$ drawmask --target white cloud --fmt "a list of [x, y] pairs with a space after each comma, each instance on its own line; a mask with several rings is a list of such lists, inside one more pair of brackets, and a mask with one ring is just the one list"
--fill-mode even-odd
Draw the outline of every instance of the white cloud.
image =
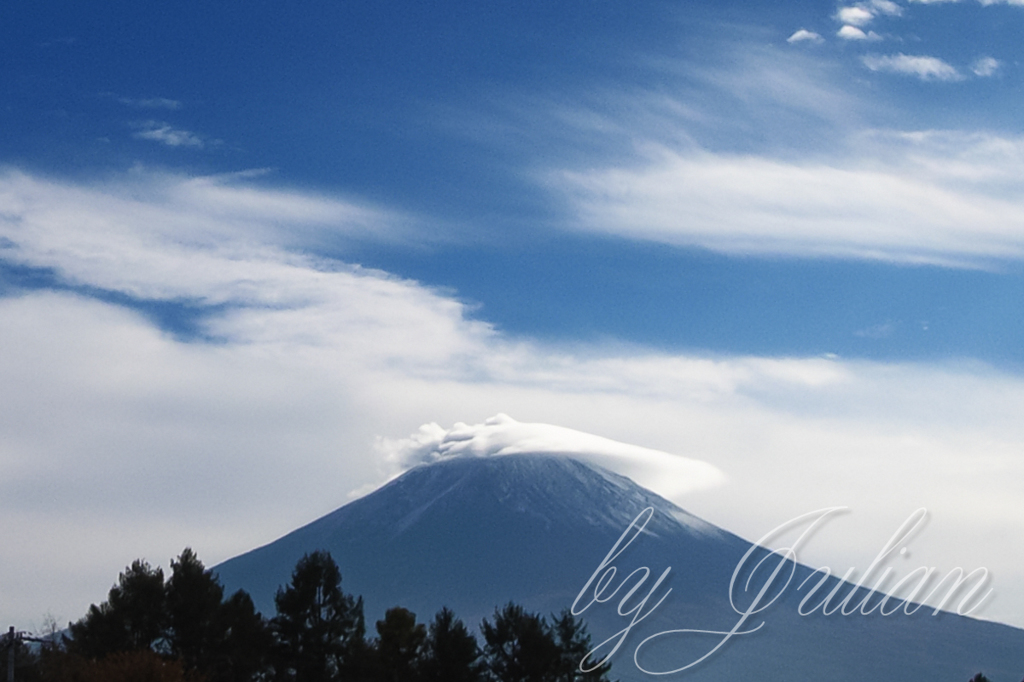
[[823, 38], [817, 33], [804, 29], [799, 29], [790, 36], [787, 40], [788, 43], [795, 43], [804, 42], [819, 43], [823, 42]]
[[491, 457], [515, 454], [544, 453], [562, 454], [578, 458], [626, 475], [642, 485], [660, 489], [662, 494], [678, 498], [694, 491], [720, 486], [726, 480], [721, 471], [706, 462], [624, 443], [555, 425], [519, 422], [504, 414], [498, 414], [479, 424], [458, 423], [446, 430], [435, 423], [426, 424], [408, 438], [394, 440], [385, 438], [378, 441], [377, 448], [388, 459], [397, 463], [402, 469], [451, 457]]
[[994, 137], [924, 134], [861, 138], [861, 156], [839, 163], [785, 161], [753, 156], [674, 151], [661, 147], [651, 148], [641, 161], [628, 166], [556, 172], [548, 177], [551, 188], [565, 196], [574, 215], [576, 228], [677, 245], [698, 246], [728, 253], [773, 253], [808, 256], [830, 256], [967, 265], [989, 258], [1024, 259], [1024, 205], [1019, 201], [1022, 141]]
[[[185, 299], [207, 304], [277, 305], [285, 297], [303, 298], [306, 285], [283, 288], [315, 264], [311, 259], [267, 249], [267, 243], [291, 245], [294, 240], [315, 241], [317, 233], [337, 237], [371, 237], [387, 240], [401, 237], [403, 216], [342, 200], [299, 192], [249, 187], [232, 177], [187, 178], [141, 172], [121, 182], [87, 190], [71, 185], [46, 182], [15, 171], [0, 175], [0, 201], [17, 210], [18, 222], [0, 219], [5, 235], [19, 246], [6, 257], [26, 263], [54, 267], [71, 282], [120, 291], [143, 298], [167, 300]], [[260, 299], [259, 291], [273, 291], [273, 300]], [[321, 277], [344, 279], [340, 273], [324, 272]], [[354, 268], [351, 276], [374, 274]], [[68, 233], [66, 224], [79, 226]], [[249, 286], [262, 281], [266, 287]]]
[[[60, 182], [9, 172], [0, 176], [0, 233], [5, 260], [50, 270], [68, 281], [143, 298], [215, 304], [203, 327], [220, 339], [215, 343], [185, 343], [155, 329], [142, 314], [72, 293], [36, 291], [0, 300], [0, 515], [0, 588], [11, 623], [30, 621], [51, 610], [61, 621], [78, 617], [103, 596], [120, 569], [139, 555], [161, 564], [190, 544], [211, 564], [270, 540], [345, 502], [348, 492], [381, 481], [392, 464], [372, 449], [378, 436], [395, 438], [429, 422], [477, 424], [423, 432], [420, 446], [493, 452], [531, 441], [597, 453], [698, 514], [750, 538], [813, 507], [840, 504], [853, 506], [851, 522], [816, 540], [807, 560], [865, 567], [902, 517], [919, 506], [930, 507], [934, 519], [914, 556], [941, 569], [976, 560], [994, 571], [999, 595], [986, 615], [1010, 620], [1024, 613], [1023, 575], [1015, 547], [995, 539], [1024, 535], [1016, 482], [1022, 479], [1024, 380], [980, 366], [891, 365], [820, 358], [717, 357], [589, 347], [569, 351], [506, 338], [469, 316], [461, 302], [408, 280], [303, 255], [289, 240], [315, 230], [367, 230], [359, 221], [379, 220], [386, 235], [389, 215], [333, 199], [216, 181], [145, 175], [92, 184]], [[727, 478], [720, 486], [684, 492], [672, 475], [704, 461]], [[975, 182], [997, 182], [1001, 176], [972, 177], [969, 154], [946, 173]], [[925, 136], [902, 145], [934, 149], [957, 141]], [[479, 423], [499, 411], [517, 415], [524, 423]], [[747, 177], [714, 165], [740, 187]], [[856, 182], [846, 190], [855, 198], [868, 196]], [[1008, 158], [1016, 152], [989, 139]]]
[[841, 7], [836, 16], [837, 20], [842, 23], [854, 26], [863, 26], [871, 22], [874, 18], [874, 14], [869, 10], [861, 6]]
[[895, 55], [866, 55], [861, 59], [867, 68], [873, 71], [880, 71], [914, 76], [925, 81], [955, 81], [963, 79], [961, 75], [953, 66], [938, 58], [929, 56], [913, 56], [900, 53]]
[[900, 5], [890, 0], [871, 0], [870, 7], [880, 13], [889, 16], [901, 16], [903, 9]]
[[[740, 129], [757, 126], [767, 133], [777, 126], [791, 129], [795, 119], [806, 126], [808, 119], [825, 121], [829, 127], [848, 125], [860, 115], [864, 102], [837, 87], [837, 73], [827, 64], [800, 51], [737, 46], [729, 56], [727, 63], [695, 68], [686, 66], [686, 76], [700, 82], [701, 87], [684, 97], [670, 100], [671, 108], [661, 120], [648, 121], [648, 111], [656, 106], [664, 106], [664, 96], [656, 98], [639, 93], [629, 93], [628, 100], [642, 110], [630, 120], [614, 122], [633, 138], [642, 140], [654, 131], [664, 131], [666, 137], [689, 139], [688, 131], [680, 129], [680, 110], [697, 109], [689, 118], [698, 122], [713, 120], [721, 129], [721, 134], [731, 138]], [[703, 100], [729, 103], [724, 107], [700, 107]], [[617, 116], [624, 108], [621, 102], [609, 95]], [[739, 112], [750, 118], [736, 120]]]
[[189, 131], [172, 127], [169, 123], [158, 121], [146, 121], [135, 124], [138, 129], [132, 136], [136, 138], [153, 141], [174, 147], [189, 147], [202, 148], [206, 144], [201, 137]]
[[845, 40], [870, 40], [872, 41], [881, 40], [881, 37], [873, 31], [866, 33], [861, 29], [850, 25], [845, 25], [837, 32], [837, 36]]
[[994, 75], [999, 69], [1001, 65], [1000, 61], [991, 57], [982, 57], [975, 61], [971, 67], [974, 74], [980, 77], [989, 77]]

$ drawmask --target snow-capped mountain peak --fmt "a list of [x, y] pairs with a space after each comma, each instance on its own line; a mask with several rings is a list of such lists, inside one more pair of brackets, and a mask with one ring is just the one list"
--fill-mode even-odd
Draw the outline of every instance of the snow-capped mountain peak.
[[725, 474], [712, 464], [694, 458], [630, 444], [556, 425], [520, 422], [505, 414], [499, 413], [478, 424], [456, 423], [448, 430], [435, 423], [424, 424], [414, 433], [403, 439], [378, 439], [377, 448], [396, 468], [403, 471], [413, 466], [455, 457], [495, 457], [513, 454], [561, 454], [623, 474], [666, 497], [677, 500], [688, 492], [717, 486], [725, 481]]

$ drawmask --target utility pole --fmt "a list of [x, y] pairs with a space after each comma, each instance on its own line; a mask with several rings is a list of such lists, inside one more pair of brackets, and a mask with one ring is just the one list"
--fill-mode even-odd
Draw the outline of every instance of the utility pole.
[[7, 638], [8, 657], [7, 658], [7, 682], [14, 682], [14, 662], [15, 654], [16, 634], [14, 626], [10, 626], [9, 632]]
[[9, 631], [0, 640], [0, 648], [6, 647], [8, 651], [7, 664], [7, 682], [14, 682], [15, 656], [17, 644], [24, 641], [45, 642], [50, 640], [33, 637], [25, 632], [17, 632], [14, 626], [10, 626]]

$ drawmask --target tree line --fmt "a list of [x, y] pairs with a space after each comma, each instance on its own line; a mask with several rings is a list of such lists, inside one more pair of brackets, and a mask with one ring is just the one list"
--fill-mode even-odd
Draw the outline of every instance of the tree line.
[[579, 664], [592, 646], [584, 624], [567, 610], [547, 618], [510, 602], [480, 624], [482, 643], [450, 609], [442, 608], [429, 623], [418, 623], [415, 614], [400, 606], [392, 607], [375, 624], [375, 636], [367, 635], [362, 600], [342, 591], [339, 567], [328, 552], [307, 553], [295, 566], [289, 584], [278, 589], [275, 598], [276, 615], [268, 619], [258, 613], [250, 596], [241, 590], [227, 597], [217, 577], [188, 547], [171, 564], [171, 576], [165, 580], [163, 571], [139, 559], [126, 568], [101, 605], [92, 605], [86, 615], [37, 652], [14, 644], [0, 656], [0, 676], [6, 669], [6, 656], [16, 655], [18, 682], [609, 682], [610, 663], [583, 673]]

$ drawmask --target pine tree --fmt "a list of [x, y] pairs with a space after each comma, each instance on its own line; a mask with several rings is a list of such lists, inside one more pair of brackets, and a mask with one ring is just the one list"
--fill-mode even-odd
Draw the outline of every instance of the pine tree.
[[[558, 682], [607, 682], [607, 675], [611, 668], [611, 664], [607, 663], [594, 667], [596, 661], [584, 660], [592, 648], [592, 641], [582, 620], [577, 620], [568, 609], [564, 609], [558, 617], [553, 617], [553, 628], [559, 650], [559, 659], [557, 676]], [[581, 664], [588, 669], [587, 673], [581, 670]]]
[[417, 682], [427, 634], [426, 627], [416, 622], [415, 614], [403, 607], [394, 607], [387, 610], [383, 620], [377, 621], [376, 626], [378, 637], [374, 644], [375, 671], [374, 678], [380, 682]]
[[247, 682], [260, 679], [270, 664], [270, 652], [273, 646], [273, 637], [266, 621], [256, 610], [251, 598], [244, 590], [239, 590], [221, 604], [216, 615], [214, 630], [218, 635], [213, 648], [214, 658], [204, 667], [204, 673], [209, 682]]
[[306, 555], [296, 564], [289, 587], [278, 589], [275, 599], [278, 614], [271, 622], [277, 643], [276, 670], [278, 679], [299, 682], [331, 682], [354, 677], [363, 646], [364, 630], [361, 599], [357, 600], [342, 591], [340, 570], [329, 553], [318, 551]]
[[108, 600], [99, 606], [92, 605], [85, 617], [70, 626], [71, 641], [69, 646], [73, 652], [88, 658], [96, 659], [114, 653], [152, 649], [162, 643], [166, 619], [165, 608], [164, 577], [161, 568], [152, 569], [144, 560], [136, 560], [119, 577], [118, 584], [112, 587], [108, 594]]
[[558, 647], [550, 627], [542, 616], [526, 612], [520, 605], [509, 603], [502, 609], [496, 610], [493, 624], [485, 619], [480, 627], [485, 639], [485, 655], [489, 672], [499, 682], [552, 682], [556, 677], [560, 657]]
[[[160, 659], [175, 663], [189, 679], [201, 677], [205, 682], [250, 682], [269, 669], [268, 652], [274, 642], [262, 616], [256, 612], [250, 597], [242, 590], [223, 602], [223, 588], [212, 571], [206, 569], [192, 550], [187, 547], [179, 557], [171, 562], [172, 574], [165, 584], [161, 569], [152, 569], [145, 561], [137, 560], [119, 577], [119, 583], [110, 589], [107, 602], [92, 606], [85, 617], [71, 626], [66, 652], [54, 652], [48, 664], [57, 680], [62, 674], [79, 675], [74, 670], [107, 670], [96, 665], [121, 654], [147, 652]], [[120, 656], [116, 666], [149, 665], [153, 657]]]
[[272, 644], [272, 638], [264, 620], [257, 612], [249, 595], [241, 590], [224, 602], [222, 585], [212, 571], [206, 568], [191, 549], [186, 548], [177, 560], [172, 562], [172, 574], [166, 585], [166, 604], [168, 616], [167, 640], [169, 653], [180, 659], [186, 671], [199, 673], [209, 682], [246, 682], [255, 678], [269, 666], [268, 652]]
[[171, 562], [172, 574], [166, 584], [166, 600], [169, 652], [180, 659], [186, 671], [206, 668], [213, 656], [213, 647], [223, 633], [217, 632], [218, 614], [223, 602], [223, 589], [211, 571], [206, 569], [190, 548], [186, 548], [177, 560]]
[[450, 609], [444, 608], [436, 614], [430, 625], [424, 648], [423, 661], [421, 665], [421, 682], [484, 682], [485, 666], [481, 659], [482, 654], [476, 639]]

